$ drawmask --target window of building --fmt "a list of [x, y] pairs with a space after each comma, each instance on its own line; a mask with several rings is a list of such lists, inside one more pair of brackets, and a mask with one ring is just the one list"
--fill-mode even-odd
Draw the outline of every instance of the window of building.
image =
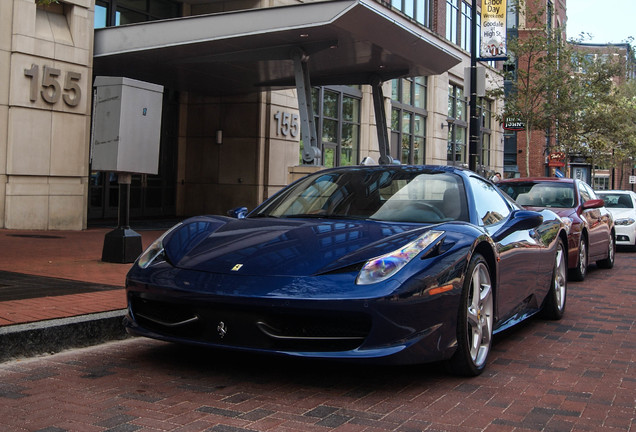
[[466, 163], [467, 116], [466, 103], [463, 89], [455, 85], [449, 85], [448, 114], [449, 123], [448, 132], [447, 155], [447, 162], [453, 165]]
[[461, 10], [460, 31], [461, 31], [460, 46], [465, 50], [470, 51], [471, 47], [471, 26], [472, 22], [471, 15], [471, 7], [467, 2], [462, 2], [461, 6]]
[[594, 176], [593, 179], [593, 188], [596, 190], [609, 190], [610, 188], [609, 176], [605, 175], [607, 176]]
[[181, 16], [181, 3], [174, 0], [95, 0], [94, 28], [100, 28], [142, 22], [151, 21], [161, 19], [173, 18]]
[[[457, 0], [446, 0], [446, 28], [445, 37], [451, 42], [460, 46], [466, 51], [470, 51], [471, 45], [471, 26], [472, 22], [471, 15], [472, 8], [471, 4], [465, 1]], [[477, 46], [479, 46], [480, 29], [481, 19], [480, 15], [477, 15]]]
[[357, 164], [359, 160], [360, 124], [360, 103], [362, 95], [359, 86], [338, 86], [336, 87], [326, 87], [314, 88], [312, 92], [312, 101], [314, 109], [315, 123], [318, 133], [317, 135], [321, 141], [322, 163], [325, 167], [347, 166]]
[[490, 100], [483, 98], [479, 98], [478, 103], [478, 108], [481, 121], [481, 136], [482, 140], [481, 157], [481, 164], [486, 167], [490, 166], [491, 139], [492, 131], [491, 127], [492, 123], [492, 103]]
[[400, 11], [417, 22], [426, 27], [430, 27], [431, 4], [431, 0], [391, 0], [392, 7]]
[[451, 42], [456, 44], [458, 43], [459, 33], [458, 23], [459, 19], [459, 0], [447, 0], [446, 5], [446, 32], [445, 37]]
[[427, 77], [416, 77], [412, 78], [396, 79], [392, 81], [391, 143], [391, 155], [402, 163], [409, 164], [425, 164], [426, 125], [427, 113], [426, 109], [427, 89]]

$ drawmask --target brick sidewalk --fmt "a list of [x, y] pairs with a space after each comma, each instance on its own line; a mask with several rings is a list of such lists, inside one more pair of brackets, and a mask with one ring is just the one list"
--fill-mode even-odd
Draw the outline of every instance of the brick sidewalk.
[[451, 377], [440, 366], [385, 367], [260, 356], [191, 348], [140, 338], [135, 338], [53, 355], [0, 364], [0, 417], [3, 431], [201, 431], [226, 432], [273, 431], [404, 432], [419, 431], [498, 432], [502, 431], [611, 432], [636, 432], [636, 253], [619, 252], [613, 270], [601, 270], [592, 265], [586, 282], [570, 283], [565, 317], [557, 322], [534, 319], [496, 339], [485, 374], [472, 379]]
[[[46, 231], [0, 230], [0, 270], [29, 275], [33, 275], [121, 287], [115, 290], [65, 295], [52, 295], [47, 289], [46, 284], [42, 284], [41, 295], [37, 298], [0, 301], [0, 326], [28, 323], [51, 319], [124, 309], [126, 305], [124, 290], [125, 276], [131, 264], [108, 263], [100, 261], [105, 234], [111, 230], [107, 228], [94, 228], [82, 231]], [[139, 231], [144, 249], [160, 235], [164, 230]]]

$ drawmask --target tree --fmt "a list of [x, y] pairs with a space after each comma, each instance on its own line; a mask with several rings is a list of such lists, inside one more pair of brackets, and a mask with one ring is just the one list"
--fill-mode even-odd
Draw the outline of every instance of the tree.
[[621, 74], [621, 65], [618, 57], [609, 52], [601, 56], [591, 56], [582, 51], [574, 50], [570, 67], [572, 75], [570, 86], [559, 101], [565, 108], [560, 118], [561, 122], [559, 130], [561, 145], [570, 153], [588, 155], [610, 153], [616, 142], [618, 129], [617, 125], [618, 119], [616, 111], [623, 102], [613, 79]]
[[513, 11], [522, 18], [526, 25], [516, 36], [509, 38], [507, 48], [510, 57], [506, 64], [504, 76], [507, 87], [505, 91], [501, 88], [492, 92], [492, 97], [505, 97], [505, 107], [501, 117], [513, 117], [524, 123], [525, 149], [525, 168], [526, 174], [530, 173], [530, 160], [531, 140], [533, 132], [555, 130], [566, 110], [564, 97], [572, 85], [573, 77], [568, 67], [572, 53], [568, 45], [564, 44], [561, 32], [552, 30], [547, 24], [547, 11], [545, 7], [540, 6], [538, 0], [528, 0], [524, 2], [517, 0], [511, 5]]
[[553, 29], [546, 18], [551, 15], [547, 9], [541, 6], [539, 0], [515, 0], [512, 6], [516, 13], [524, 17], [525, 28], [520, 30], [518, 36], [508, 39], [509, 60], [505, 69], [506, 91], [498, 88], [492, 95], [505, 98], [505, 107], [501, 117], [512, 116], [525, 123], [525, 174], [530, 175], [530, 153], [533, 133], [542, 132], [546, 137], [546, 151], [562, 151], [568, 154], [577, 154], [588, 156], [611, 154], [611, 149], [616, 147], [619, 131], [616, 114], [620, 112], [627, 116], [630, 104], [626, 97], [617, 94], [612, 78], [621, 75], [621, 66], [614, 56], [603, 57], [604, 61], [589, 56], [574, 45], [564, 41], [562, 29]]

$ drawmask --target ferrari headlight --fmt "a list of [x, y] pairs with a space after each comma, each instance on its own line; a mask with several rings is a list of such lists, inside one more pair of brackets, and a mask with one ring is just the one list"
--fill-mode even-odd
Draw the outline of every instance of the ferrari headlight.
[[355, 284], [362, 285], [377, 283], [387, 279], [395, 274], [415, 257], [432, 244], [443, 234], [443, 231], [428, 231], [415, 240], [407, 244], [403, 247], [399, 249], [368, 261], [361, 270]]
[[561, 218], [564, 224], [566, 230], [566, 234], [569, 234], [573, 223], [572, 219], [568, 217], [563, 217]]
[[137, 265], [141, 268], [144, 269], [151, 265], [155, 260], [163, 254], [164, 250], [163, 240], [170, 232], [174, 230], [178, 227], [182, 225], [182, 222], [177, 224], [168, 230], [152, 243], [140, 256], [137, 261]]
[[632, 218], [620, 218], [622, 219], [618, 219], [615, 221], [615, 225], [626, 225], [624, 226], [630, 225], [635, 223], [635, 220]]

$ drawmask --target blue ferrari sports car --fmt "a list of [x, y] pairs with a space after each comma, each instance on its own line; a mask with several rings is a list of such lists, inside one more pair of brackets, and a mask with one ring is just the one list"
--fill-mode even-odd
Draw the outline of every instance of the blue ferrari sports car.
[[493, 335], [539, 312], [547, 319], [561, 319], [566, 303], [567, 275], [566, 230], [560, 218], [548, 209], [538, 212], [525, 210], [490, 182], [468, 170], [444, 166], [375, 165], [324, 169], [293, 183], [245, 215], [192, 217], [171, 228], [141, 255], [128, 273], [126, 283], [128, 313], [125, 322], [128, 333], [168, 341], [227, 349], [329, 359], [347, 359], [406, 364], [445, 361], [452, 373], [471, 376], [481, 373], [487, 362]]

